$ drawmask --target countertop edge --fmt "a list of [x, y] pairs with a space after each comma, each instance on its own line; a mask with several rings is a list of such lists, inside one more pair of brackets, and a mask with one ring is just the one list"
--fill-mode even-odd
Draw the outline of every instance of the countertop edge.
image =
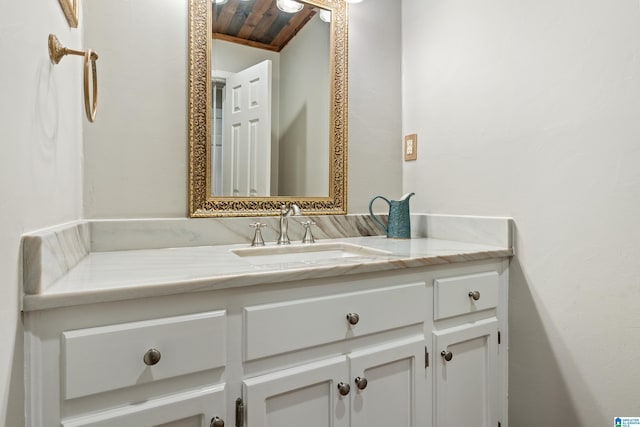
[[[107, 220], [93, 219], [75, 221], [25, 233], [22, 238], [23, 268], [21, 286], [25, 294], [32, 295], [42, 292], [76, 266], [84, 257], [93, 252], [184, 247], [249, 243], [252, 237], [250, 224], [258, 219], [270, 225], [265, 233], [275, 233], [278, 218], [274, 217], [253, 218], [216, 218], [200, 219], [178, 218], [116, 219]], [[411, 216], [412, 238], [432, 238], [490, 245], [500, 247], [513, 247], [513, 219], [506, 217], [493, 217], [416, 213]], [[304, 232], [299, 220], [310, 219], [315, 222], [314, 235], [321, 239], [380, 235], [383, 231], [379, 225], [375, 224], [368, 214], [350, 214], [333, 216], [299, 217], [291, 222], [291, 239], [301, 239]], [[275, 239], [275, 235], [265, 235], [265, 239]], [[380, 215], [381, 220], [386, 221], [386, 215]]]
[[263, 271], [252, 273], [231, 274], [212, 277], [204, 277], [196, 279], [162, 282], [119, 288], [95, 289], [72, 292], [62, 292], [54, 294], [24, 294], [22, 300], [22, 310], [26, 312], [90, 304], [112, 302], [134, 299], [167, 296], [198, 292], [202, 292], [287, 282], [328, 278], [332, 277], [435, 266], [512, 257], [515, 253], [511, 247], [492, 250], [474, 251], [454, 254], [386, 259], [363, 263], [356, 263], [348, 265], [326, 265], [303, 268], [297, 268], [285, 271]]

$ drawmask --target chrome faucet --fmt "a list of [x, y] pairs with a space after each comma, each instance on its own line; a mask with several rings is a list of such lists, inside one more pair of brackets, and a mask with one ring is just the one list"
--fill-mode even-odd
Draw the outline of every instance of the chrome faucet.
[[280, 234], [276, 244], [282, 245], [291, 244], [288, 236], [288, 217], [301, 214], [300, 208], [296, 204], [292, 204], [288, 207], [283, 204], [280, 209]]

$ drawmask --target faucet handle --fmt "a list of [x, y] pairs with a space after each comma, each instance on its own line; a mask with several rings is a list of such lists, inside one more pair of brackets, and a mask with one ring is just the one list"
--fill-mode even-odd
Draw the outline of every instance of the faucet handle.
[[264, 246], [265, 244], [261, 232], [261, 228], [266, 227], [267, 225], [263, 223], [257, 222], [249, 225], [254, 228], [255, 228], [255, 233], [251, 243], [251, 246]]
[[303, 238], [302, 243], [307, 244], [315, 243], [315, 240], [311, 230], [311, 225], [316, 225], [316, 223], [312, 221], [305, 221], [301, 223], [305, 229], [305, 233]]

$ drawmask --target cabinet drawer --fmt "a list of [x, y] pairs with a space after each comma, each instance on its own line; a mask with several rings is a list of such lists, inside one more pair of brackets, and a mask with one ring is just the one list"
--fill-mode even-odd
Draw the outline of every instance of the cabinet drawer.
[[[497, 307], [498, 301], [499, 277], [498, 273], [494, 271], [492, 272], [438, 279], [434, 280], [434, 319], [436, 320], [493, 308]], [[475, 293], [476, 300], [470, 293]]]
[[[365, 335], [381, 331], [424, 322], [426, 310], [426, 286], [424, 282], [410, 284], [365, 291], [271, 304], [251, 306], [244, 309], [245, 334], [245, 361]], [[359, 320], [354, 325], [347, 320], [348, 313], [357, 314]]]
[[209, 420], [216, 416], [225, 417], [225, 383], [205, 388], [172, 395], [124, 406], [82, 415], [62, 420], [61, 427], [129, 427], [152, 426], [173, 427], [204, 426], [203, 420]]
[[[63, 332], [62, 341], [62, 357], [64, 398], [69, 399], [187, 374], [224, 366], [226, 357], [225, 343], [226, 317], [225, 311], [211, 312], [128, 323]], [[145, 360], [145, 355], [152, 349], [156, 349], [160, 355], [159, 361]]]

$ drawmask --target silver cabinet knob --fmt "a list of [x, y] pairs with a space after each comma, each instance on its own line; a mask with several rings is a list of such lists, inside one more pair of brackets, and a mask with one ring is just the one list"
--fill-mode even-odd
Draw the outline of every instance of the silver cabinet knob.
[[444, 350], [441, 352], [441, 356], [442, 356], [444, 360], [448, 362], [452, 360], [453, 356], [452, 352]]
[[367, 387], [368, 383], [367, 379], [362, 377], [356, 377], [355, 379], [356, 387], [357, 385], [358, 389], [363, 390]]
[[225, 423], [224, 422], [221, 418], [216, 416], [217, 417], [212, 418], [210, 425], [210, 427], [224, 427]]
[[348, 313], [346, 316], [348, 322], [352, 325], [356, 325], [359, 321], [359, 315], [356, 313]]
[[148, 350], [145, 354], [143, 358], [144, 363], [148, 366], [152, 366], [157, 364], [160, 360], [161, 359], [161, 355], [160, 351], [154, 348]]
[[343, 382], [340, 382], [337, 386], [338, 389], [340, 394], [343, 396], [344, 396], [348, 395], [350, 391], [350, 385]]
[[470, 291], [467, 295], [475, 301], [478, 301], [480, 298], [480, 292], [478, 291]]

